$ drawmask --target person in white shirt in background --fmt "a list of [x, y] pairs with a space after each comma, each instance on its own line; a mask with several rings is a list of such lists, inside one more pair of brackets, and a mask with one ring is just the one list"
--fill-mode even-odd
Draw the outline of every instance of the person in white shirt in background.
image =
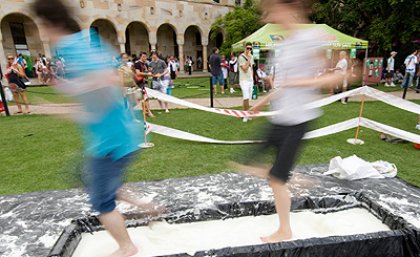
[[[253, 83], [253, 71], [254, 59], [252, 55], [252, 43], [247, 42], [245, 46], [245, 50], [239, 57], [238, 64], [239, 62], [239, 81], [243, 96], [243, 108], [245, 111], [249, 110], [250, 105], [249, 102], [252, 96], [253, 88], [254, 84]], [[246, 122], [248, 121], [248, 117], [244, 117], [242, 121]]]
[[[337, 63], [335, 68], [331, 69], [330, 70], [330, 71], [334, 71], [336, 73], [341, 74], [343, 78], [342, 81], [342, 85], [337, 85], [336, 88], [336, 92], [338, 93], [347, 91], [348, 88], [347, 73], [348, 66], [347, 55], [346, 51], [340, 51], [339, 57], [340, 59]], [[340, 101], [344, 104], [346, 104], [348, 102], [348, 98], [344, 98]]]
[[402, 88], [407, 88], [412, 86], [412, 84], [416, 69], [416, 65], [418, 64], [417, 52], [419, 51], [415, 50], [408, 56], [406, 58], [404, 62], [406, 69], [405, 68], [405, 73], [403, 81], [401, 85]]
[[221, 59], [221, 67], [223, 75], [224, 83], [224, 89], [227, 90], [228, 86], [228, 80], [227, 82], [228, 76], [228, 71], [229, 65], [224, 54], [223, 56], [222, 54]]
[[232, 53], [230, 58], [229, 65], [229, 77], [230, 93], [234, 93], [235, 92], [234, 88], [237, 84], [238, 86], [238, 60], [235, 54], [236, 53]]
[[395, 59], [394, 59], [397, 54], [397, 52], [393, 51], [390, 54], [390, 56], [387, 60], [387, 66], [386, 68], [387, 72], [385, 78], [386, 81], [385, 82], [384, 86], [387, 87], [394, 87], [396, 86], [393, 81], [394, 75]]

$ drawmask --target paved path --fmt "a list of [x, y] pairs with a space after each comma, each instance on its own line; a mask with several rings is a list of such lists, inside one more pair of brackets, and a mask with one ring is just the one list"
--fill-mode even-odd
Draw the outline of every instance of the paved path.
[[[32, 114], [46, 114], [51, 115], [58, 114], [68, 114], [73, 113], [81, 109], [78, 104], [38, 104], [36, 105], [30, 105], [29, 107]], [[242, 97], [224, 97], [222, 98], [214, 98], [214, 107], [225, 108], [229, 108], [242, 106]], [[197, 104], [204, 106], [210, 106], [210, 98], [190, 98], [185, 100]], [[407, 92], [407, 99], [412, 100], [420, 100], [420, 94], [416, 94], [415, 91], [411, 90]], [[154, 110], [161, 109], [157, 101], [152, 99], [151, 104], [151, 109]], [[360, 102], [362, 97], [363, 96], [356, 96], [349, 99], [354, 102]], [[182, 109], [187, 107], [171, 104], [168, 106], [172, 109], [173, 108], [178, 108]], [[390, 92], [390, 94], [401, 97], [402, 93], [400, 90], [395, 92]], [[17, 106], [10, 106], [11, 113], [15, 113], [17, 110]], [[251, 105], [256, 102], [256, 100], [252, 100]], [[374, 99], [367, 98], [367, 101], [370, 101]], [[323, 95], [324, 98], [328, 95]]]

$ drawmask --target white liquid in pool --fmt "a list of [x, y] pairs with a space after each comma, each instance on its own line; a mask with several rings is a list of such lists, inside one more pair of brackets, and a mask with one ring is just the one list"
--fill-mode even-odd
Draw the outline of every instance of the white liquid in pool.
[[[250, 216], [224, 220], [218, 220], [178, 224], [169, 224], [165, 222], [156, 222], [146, 227], [128, 228], [131, 239], [139, 249], [137, 256], [150, 256], [167, 255], [181, 253], [187, 253], [191, 255], [198, 251], [231, 247], [262, 244], [260, 237], [268, 235], [276, 230], [279, 223], [277, 214], [266, 216]], [[370, 233], [391, 230], [368, 211], [362, 208], [354, 208], [348, 210], [325, 214], [318, 214], [308, 211], [291, 213], [291, 221], [293, 232], [293, 239], [304, 239], [318, 237], [339, 236]], [[72, 257], [102, 257], [107, 256], [117, 249], [117, 244], [105, 230], [92, 234], [83, 234], [82, 239]]]

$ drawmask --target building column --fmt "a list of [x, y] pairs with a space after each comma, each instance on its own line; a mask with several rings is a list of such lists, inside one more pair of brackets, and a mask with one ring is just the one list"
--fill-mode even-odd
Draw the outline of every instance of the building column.
[[126, 53], [125, 42], [119, 42], [120, 49], [120, 53]]
[[156, 51], [156, 49], [157, 45], [155, 44], [151, 44], [151, 51]]
[[207, 47], [208, 47], [207, 45], [203, 45], [203, 52], [202, 50], [203, 56], [202, 55], [203, 63], [203, 72], [208, 72], [208, 60]]
[[184, 59], [184, 53], [183, 44], [178, 44], [179, 60], [179, 64], [180, 72], [184, 73], [185, 72], [184, 67], [185, 67], [184, 64], [185, 60]]
[[7, 62], [3, 46], [3, 40], [1, 34], [0, 32], [0, 65], [4, 76], [6, 69], [5, 70]]
[[52, 57], [51, 53], [51, 49], [50, 46], [49, 41], [42, 41], [43, 46], [44, 50], [44, 53], [46, 57]]

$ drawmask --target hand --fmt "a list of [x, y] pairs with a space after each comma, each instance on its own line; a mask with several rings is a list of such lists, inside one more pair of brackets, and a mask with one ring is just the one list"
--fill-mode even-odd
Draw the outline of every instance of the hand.
[[147, 73], [148, 76], [152, 76], [152, 73], [150, 72]]
[[153, 76], [158, 78], [162, 76], [160, 75], [162, 74], [158, 73]]

